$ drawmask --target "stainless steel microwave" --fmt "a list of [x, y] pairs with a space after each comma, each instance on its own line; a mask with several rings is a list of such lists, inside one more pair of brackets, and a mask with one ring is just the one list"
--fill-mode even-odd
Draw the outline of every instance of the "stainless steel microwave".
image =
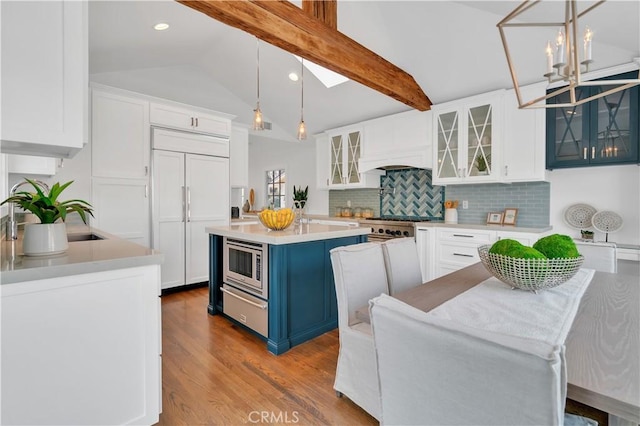
[[224, 272], [223, 281], [228, 284], [245, 291], [264, 300], [268, 300], [268, 248], [267, 244], [252, 242], [224, 237], [223, 244], [223, 258]]

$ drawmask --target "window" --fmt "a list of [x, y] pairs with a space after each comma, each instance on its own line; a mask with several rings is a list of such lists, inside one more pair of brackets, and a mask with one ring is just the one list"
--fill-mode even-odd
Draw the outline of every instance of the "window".
[[273, 170], [267, 171], [267, 203], [269, 207], [276, 208], [282, 208], [286, 206], [286, 174], [284, 168], [279, 170]]

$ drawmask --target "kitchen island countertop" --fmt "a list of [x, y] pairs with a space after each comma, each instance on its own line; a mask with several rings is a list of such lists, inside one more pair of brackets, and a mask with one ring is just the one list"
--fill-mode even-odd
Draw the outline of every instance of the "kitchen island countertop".
[[352, 227], [331, 225], [311, 224], [306, 223], [299, 228], [292, 225], [287, 229], [280, 231], [275, 231], [269, 230], [260, 224], [233, 224], [229, 226], [224, 226], [208, 227], [204, 229], [210, 234], [275, 245], [289, 244], [364, 235], [369, 234], [371, 228], [365, 227]]
[[1, 275], [0, 279], [1, 285], [51, 278], [128, 268], [162, 263], [163, 255], [157, 251], [134, 243], [93, 228], [84, 226], [69, 227], [68, 235], [90, 233], [97, 235], [104, 239], [69, 242], [69, 249], [63, 254], [44, 256], [24, 256], [22, 249], [22, 239], [11, 241], [2, 240], [2, 256], [0, 268]]

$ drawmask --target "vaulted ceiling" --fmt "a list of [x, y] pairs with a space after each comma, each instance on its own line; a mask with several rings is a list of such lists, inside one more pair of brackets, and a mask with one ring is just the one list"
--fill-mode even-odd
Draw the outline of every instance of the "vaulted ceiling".
[[[242, 31], [228, 26], [174, 1], [90, 1], [89, 7], [90, 80], [209, 108], [236, 115], [239, 122], [249, 124], [256, 99], [256, 38]], [[511, 81], [496, 24], [521, 2], [517, 1], [356, 1], [338, 0], [338, 30], [411, 74], [434, 104], [496, 89], [511, 87]], [[311, 73], [305, 72], [305, 121], [311, 134], [335, 127], [407, 110], [406, 105], [353, 81], [327, 89]], [[266, 120], [273, 123], [273, 130], [256, 136], [293, 141], [300, 116], [300, 83], [288, 80], [288, 73], [300, 70], [300, 64], [290, 53], [261, 42], [260, 61], [260, 101]], [[598, 69], [629, 62], [640, 55], [640, 1], [609, 1], [592, 12], [588, 23], [595, 33], [593, 52], [596, 61], [593, 68]], [[544, 49], [539, 39], [553, 38], [555, 32], [547, 27], [530, 32], [515, 33], [513, 38], [519, 43], [520, 79], [524, 82], [540, 81], [544, 68]], [[169, 30], [159, 32], [152, 29], [157, 22], [169, 22]], [[541, 9], [538, 14], [548, 13]]]

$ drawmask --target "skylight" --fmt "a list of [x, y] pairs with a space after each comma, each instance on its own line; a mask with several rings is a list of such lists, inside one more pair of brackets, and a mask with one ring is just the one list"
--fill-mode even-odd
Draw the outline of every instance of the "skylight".
[[[336, 86], [345, 82], [349, 81], [349, 79], [339, 74], [307, 60], [305, 60], [303, 64], [310, 72], [328, 88]], [[302, 58], [296, 55], [293, 56], [299, 61], [302, 61]]]

